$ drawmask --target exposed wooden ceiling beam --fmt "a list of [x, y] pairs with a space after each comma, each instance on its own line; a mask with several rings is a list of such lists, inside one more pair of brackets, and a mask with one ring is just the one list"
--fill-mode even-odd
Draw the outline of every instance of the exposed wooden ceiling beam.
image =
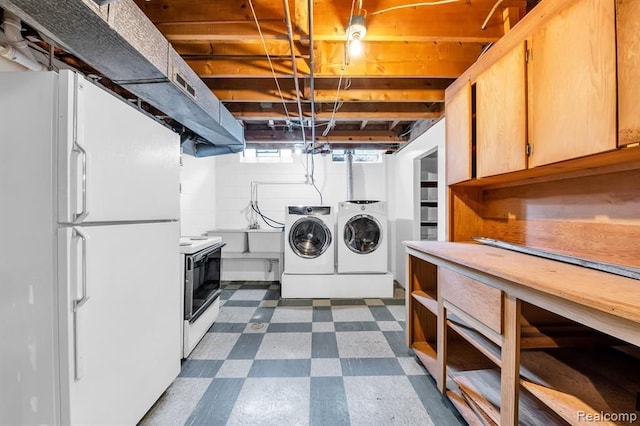
[[[484, 31], [481, 25], [496, 1], [489, 0], [462, 1], [434, 6], [402, 9], [376, 15], [376, 11], [398, 5], [396, 0], [378, 0], [374, 11], [370, 9], [366, 21], [368, 29], [366, 39], [370, 41], [433, 41], [437, 42], [452, 41], [485, 43], [498, 40], [504, 33], [503, 20], [500, 13], [494, 14]], [[233, 36], [237, 39], [248, 39], [259, 37], [251, 11], [245, 2], [231, 2], [223, 0], [214, 0], [207, 2], [195, 2], [187, 0], [167, 0], [148, 2], [136, 0], [139, 5], [170, 41], [189, 40], [224, 40]], [[351, 3], [346, 1], [324, 0], [314, 0], [314, 40], [344, 41]], [[254, 0], [256, 14], [264, 34], [269, 38], [285, 35], [284, 25], [277, 21], [285, 19], [281, 3], [265, 0]], [[289, 0], [297, 25], [297, 40], [308, 33], [305, 23], [306, 1]], [[506, 0], [502, 7], [516, 7], [524, 16], [526, 0]], [[199, 23], [216, 20], [217, 25]], [[222, 25], [225, 21], [234, 23], [234, 25]]]
[[[441, 103], [432, 104], [418, 103], [373, 103], [346, 103], [336, 111], [334, 118], [337, 121], [388, 121], [399, 120], [410, 121], [442, 117], [445, 106]], [[237, 102], [226, 105], [235, 118], [241, 120], [282, 120], [287, 118], [282, 105], [274, 103], [268, 108], [262, 108], [259, 104], [253, 103], [242, 104]], [[319, 104], [316, 116], [317, 121], [328, 121], [332, 116], [332, 104]], [[289, 117], [298, 117], [295, 108], [292, 104], [289, 113]], [[308, 109], [304, 112], [305, 117], [309, 117], [310, 113]]]
[[[316, 135], [316, 141], [321, 142], [330, 142], [357, 143], [361, 142], [374, 143], [378, 142], [382, 143], [399, 142], [406, 140], [389, 131], [339, 131], [333, 130], [326, 136]], [[291, 131], [275, 129], [277, 130], [249, 130], [245, 131], [245, 140], [248, 142], [263, 142], [286, 141], [302, 141], [301, 131], [299, 129]], [[306, 135], [306, 139], [311, 141], [311, 132], [307, 128]]]
[[[400, 79], [396, 78], [374, 79], [360, 79], [352, 78], [348, 87], [340, 89], [338, 101], [398, 102], [444, 102], [444, 95], [445, 89], [452, 80], [448, 79], [422, 79], [418, 78]], [[222, 102], [281, 102], [280, 94], [273, 78], [256, 78], [252, 79], [222, 78], [210, 79], [205, 77], [204, 82]], [[315, 82], [315, 102], [335, 102], [339, 79], [331, 78], [317, 78]], [[297, 99], [293, 79], [287, 78], [278, 81], [283, 98], [288, 102]], [[301, 79], [300, 83], [303, 99], [308, 101], [310, 97], [309, 79]]]
[[[314, 43], [314, 75], [319, 78], [326, 77], [335, 77], [345, 74], [352, 77], [408, 77], [455, 78], [475, 62], [482, 49], [481, 44], [437, 43], [418, 44], [407, 43], [400, 48], [394, 48], [385, 43], [364, 43], [364, 55], [360, 58], [353, 58], [344, 71], [344, 47], [342, 43], [326, 43]], [[213, 78], [232, 77], [236, 78], [271, 77], [272, 71], [267, 59], [190, 59], [186, 57], [187, 62], [201, 78]], [[292, 77], [291, 61], [273, 61], [274, 72], [278, 77]], [[305, 60], [297, 59], [299, 77], [309, 76], [309, 67]]]

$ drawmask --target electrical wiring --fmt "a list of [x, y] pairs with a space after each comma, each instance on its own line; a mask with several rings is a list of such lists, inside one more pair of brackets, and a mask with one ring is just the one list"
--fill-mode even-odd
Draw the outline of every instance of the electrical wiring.
[[425, 6], [433, 6], [457, 2], [461, 0], [437, 0], [439, 1], [415, 3], [404, 5], [400, 5], [377, 11], [370, 14], [371, 15], [377, 15], [400, 9], [407, 8]]
[[[345, 47], [345, 55], [339, 78], [338, 85], [336, 92], [336, 96], [333, 109], [332, 114], [325, 130], [323, 131], [322, 136], [326, 137], [331, 130], [335, 125], [335, 115], [338, 109], [342, 106], [342, 102], [339, 101], [339, 95], [341, 90], [342, 82], [345, 70], [348, 64], [347, 55], [347, 50]], [[355, 0], [352, 0], [352, 3], [348, 22], [351, 22], [355, 6]], [[362, 10], [362, 1], [364, 0], [359, 0], [359, 6]], [[345, 89], [346, 90], [350, 86], [350, 82], [349, 84]]]
[[274, 67], [270, 56], [268, 50], [264, 36], [262, 32], [261, 27], [257, 18], [253, 4], [252, 0], [249, 0], [249, 4], [254, 18], [255, 23], [257, 27], [266, 56], [271, 69], [272, 75], [274, 79], [284, 110], [288, 122], [291, 120], [284, 97], [278, 80], [276, 76]]
[[[255, 203], [251, 202], [251, 206], [252, 210], [258, 214], [263, 220], [267, 225], [273, 228], [282, 229], [284, 228], [285, 224], [277, 221], [268, 217], [261, 212], [257, 204], [257, 202]], [[272, 222], [278, 225], [273, 225], [271, 222]]]

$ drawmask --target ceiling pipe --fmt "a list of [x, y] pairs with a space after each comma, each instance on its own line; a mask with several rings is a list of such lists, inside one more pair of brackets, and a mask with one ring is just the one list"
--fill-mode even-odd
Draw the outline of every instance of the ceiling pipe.
[[288, 39], [290, 48], [292, 63], [292, 67], [296, 92], [296, 97], [302, 133], [302, 139], [305, 146], [306, 146], [306, 133], [304, 127], [304, 118], [302, 109], [298, 76], [297, 66], [294, 48], [293, 33], [291, 18], [288, 0], [283, 0]]
[[21, 33], [22, 25], [21, 19], [14, 14], [7, 10], [4, 10], [3, 30], [8, 44], [0, 44], [0, 55], [10, 60], [18, 63], [33, 71], [41, 71], [46, 68], [37, 61], [28, 46], [27, 41], [23, 38]]

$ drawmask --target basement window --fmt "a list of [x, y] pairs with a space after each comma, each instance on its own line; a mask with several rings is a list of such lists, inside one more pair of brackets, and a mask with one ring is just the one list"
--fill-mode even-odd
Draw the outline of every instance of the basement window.
[[245, 149], [241, 155], [240, 162], [247, 163], [288, 163], [292, 162], [292, 153], [291, 149]]
[[[373, 150], [355, 149], [353, 152], [353, 163], [378, 163], [382, 162], [384, 151], [377, 150]], [[346, 162], [347, 156], [347, 151], [343, 149], [333, 149], [332, 152], [332, 162]]]

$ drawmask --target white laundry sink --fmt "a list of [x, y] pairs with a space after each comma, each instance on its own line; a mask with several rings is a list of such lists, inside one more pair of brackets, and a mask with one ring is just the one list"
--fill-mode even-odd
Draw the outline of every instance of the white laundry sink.
[[222, 238], [222, 242], [227, 244], [223, 249], [224, 252], [243, 253], [248, 251], [248, 246], [247, 229], [219, 229], [207, 231], [207, 236], [218, 236]]
[[252, 229], [246, 231], [248, 238], [248, 251], [253, 253], [262, 252], [266, 252], [271, 253], [276, 252], [283, 252], [283, 240], [284, 232], [279, 229]]

